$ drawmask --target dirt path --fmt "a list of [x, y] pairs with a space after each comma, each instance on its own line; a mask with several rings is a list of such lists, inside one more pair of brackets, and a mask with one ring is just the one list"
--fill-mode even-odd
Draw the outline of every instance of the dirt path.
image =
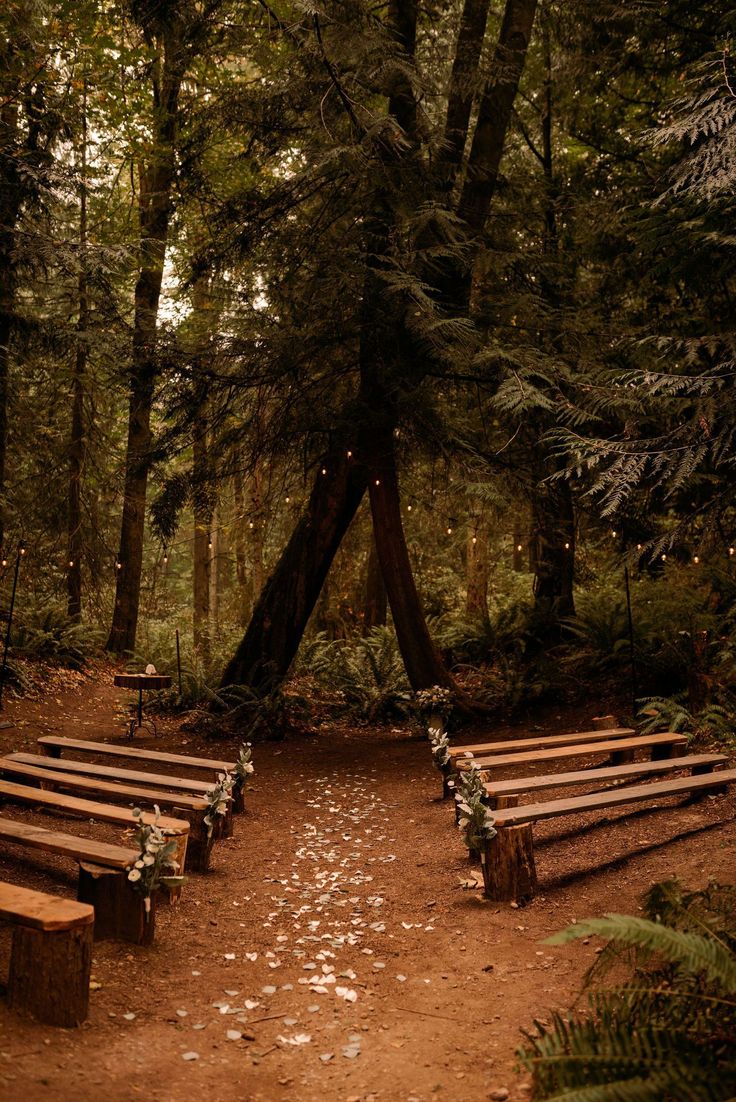
[[[255, 747], [257, 774], [234, 837], [217, 845], [211, 874], [190, 877], [179, 906], [160, 911], [156, 943], [150, 950], [107, 942], [96, 944], [90, 1021], [78, 1031], [56, 1030], [17, 1018], [0, 1001], [0, 1099], [121, 1102], [140, 1097], [166, 1102], [205, 1098], [210, 1102], [416, 1102], [530, 1098], [528, 1081], [512, 1071], [521, 1030], [553, 1007], [569, 1006], [596, 948], [591, 944], [551, 950], [540, 940], [578, 918], [612, 909], [632, 911], [648, 882], [677, 872], [688, 884], [702, 883], [708, 873], [733, 880], [736, 849], [732, 797], [627, 816], [617, 814], [591, 828], [590, 818], [539, 829], [538, 851], [541, 894], [526, 909], [491, 904], [460, 884], [471, 871], [430, 763], [427, 745], [406, 728], [377, 730], [334, 729], [318, 737]], [[86, 682], [37, 702], [10, 703], [5, 714], [19, 726], [0, 732], [2, 749], [30, 746], [43, 728], [79, 735], [78, 716], [88, 719], [85, 736], [111, 736], [116, 690]], [[74, 870], [53, 860], [0, 854], [0, 877], [70, 894]], [[182, 737], [170, 723], [160, 748], [181, 746]], [[113, 838], [103, 828], [77, 822], [69, 826]], [[213, 750], [187, 735], [188, 752]]]

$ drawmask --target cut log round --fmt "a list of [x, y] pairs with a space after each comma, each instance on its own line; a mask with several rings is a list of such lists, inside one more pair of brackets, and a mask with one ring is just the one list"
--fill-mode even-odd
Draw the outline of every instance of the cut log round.
[[8, 983], [8, 1003], [12, 1008], [31, 1012], [41, 1023], [69, 1028], [80, 1025], [88, 1016], [89, 986], [92, 956], [93, 924], [87, 923], [67, 930], [45, 931], [23, 926], [14, 927], [13, 934]]
[[78, 900], [93, 904], [95, 912], [95, 940], [115, 939], [148, 946], [153, 943], [155, 932], [156, 894], [150, 898], [150, 910], [146, 910], [144, 896], [132, 888], [126, 873], [87, 863], [81, 862], [79, 868]]
[[534, 858], [532, 828], [531, 823], [513, 827], [498, 827], [496, 836], [486, 844], [483, 866], [484, 884], [486, 897], [495, 901], [513, 901], [519, 903], [527, 902], [534, 894], [537, 884], [537, 878]]

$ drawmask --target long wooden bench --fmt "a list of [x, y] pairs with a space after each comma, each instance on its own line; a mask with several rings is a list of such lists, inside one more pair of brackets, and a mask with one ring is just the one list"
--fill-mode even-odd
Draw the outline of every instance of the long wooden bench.
[[183, 778], [91, 762], [62, 758], [54, 758], [44, 755], [22, 752], [13, 752], [7, 755], [8, 759], [52, 769], [58, 772], [66, 772], [121, 781], [145, 787], [155, 787], [161, 789], [169, 789], [191, 795], [204, 796], [212, 787], [211, 783], [190, 778]]
[[[70, 816], [79, 816], [130, 828], [138, 823], [131, 810], [29, 786], [5, 780], [0, 780], [0, 804], [7, 801], [40, 808], [49, 811], [57, 811]], [[179, 866], [180, 873], [184, 873], [186, 865], [187, 846], [190, 826], [189, 822], [183, 819], [165, 816], [159, 816], [158, 825], [167, 835], [173, 836], [177, 844], [175, 858]], [[155, 814], [144, 811], [141, 817], [144, 823], [155, 822]]]
[[487, 755], [462, 758], [455, 762], [459, 770], [468, 769], [472, 761], [483, 770], [493, 770], [521, 765], [525, 766], [581, 756], [610, 755], [614, 765], [633, 760], [636, 750], [649, 750], [652, 760], [659, 760], [673, 756], [676, 749], [687, 746], [687, 738], [680, 733], [669, 732], [653, 735], [594, 742], [568, 744], [563, 746], [511, 754]]
[[533, 849], [532, 823], [569, 814], [577, 814], [644, 802], [652, 803], [674, 796], [723, 790], [736, 781], [736, 768], [710, 773], [640, 785], [628, 786], [580, 796], [498, 810], [494, 814], [495, 836], [486, 844], [482, 864], [486, 896], [494, 900], [523, 902], [533, 896], [537, 883]]
[[454, 746], [449, 747], [451, 762], [456, 763], [459, 758], [471, 756], [485, 756], [538, 750], [571, 744], [588, 743], [632, 737], [637, 733], [631, 728], [615, 727], [613, 728], [570, 733], [542, 735], [530, 738]]
[[[173, 812], [176, 817], [187, 820], [190, 828], [187, 857], [190, 870], [206, 871], [209, 867], [213, 842], [217, 835], [217, 830], [209, 832], [204, 821], [209, 806], [201, 796], [191, 796], [176, 792], [168, 792], [125, 784], [116, 783], [25, 763], [14, 754], [0, 759], [0, 776], [17, 778], [30, 785], [36, 785], [48, 790], [69, 792], [134, 806], [151, 807], [155, 805]], [[51, 766], [50, 758], [39, 758], [45, 763]]]
[[627, 763], [611, 767], [602, 766], [592, 770], [587, 769], [562, 773], [530, 776], [505, 780], [494, 781], [484, 784], [491, 808], [504, 808], [519, 805], [519, 794], [532, 792], [542, 789], [569, 787], [606, 781], [627, 781], [634, 777], [655, 777], [682, 770], [689, 770], [694, 775], [710, 772], [717, 767], [726, 765], [728, 760], [724, 754], [700, 754], [653, 761]]
[[[59, 736], [43, 736], [36, 740], [43, 754], [58, 758], [66, 751], [119, 757], [141, 763], [146, 762], [203, 772], [207, 773], [211, 782], [217, 781], [219, 774], [224, 772], [233, 773], [236, 767], [236, 762], [222, 759], [212, 759], [87, 740], [71, 739]], [[244, 790], [240, 779], [236, 776], [233, 791], [233, 811], [238, 812], [244, 810]]]
[[44, 1024], [72, 1027], [81, 1024], [88, 1016], [89, 992], [94, 922], [94, 909], [90, 905], [28, 889], [0, 881], [0, 918], [13, 926], [7, 993], [8, 1004], [14, 1008], [31, 1013]]
[[138, 850], [81, 837], [10, 819], [3, 814], [0, 818], [0, 841], [71, 858], [79, 864], [78, 900], [90, 904], [95, 908], [95, 939], [113, 938], [148, 945], [153, 941], [155, 909], [148, 915], [142, 894], [135, 891], [127, 878], [127, 873], [138, 858]]

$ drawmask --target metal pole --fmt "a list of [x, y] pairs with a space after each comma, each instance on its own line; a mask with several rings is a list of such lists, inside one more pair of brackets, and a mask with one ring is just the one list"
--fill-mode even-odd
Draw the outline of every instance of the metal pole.
[[0, 711], [4, 706], [3, 695], [5, 682], [7, 671], [7, 659], [11, 635], [13, 614], [16, 595], [19, 572], [21, 558], [25, 555], [25, 544], [20, 541], [18, 549], [15, 566], [11, 598], [8, 616], [8, 621], [4, 645], [4, 650], [2, 664], [2, 669], [0, 675]]
[[628, 564], [625, 562], [624, 569], [625, 591], [626, 597], [629, 643], [630, 667], [630, 673], [632, 700], [632, 717], [636, 717], [638, 690], [635, 655], [634, 632], [630, 587], [630, 582]]
[[183, 696], [182, 681], [181, 662], [179, 630], [177, 628], [175, 633], [176, 637], [176, 644], [177, 664], [179, 691], [180, 698]]

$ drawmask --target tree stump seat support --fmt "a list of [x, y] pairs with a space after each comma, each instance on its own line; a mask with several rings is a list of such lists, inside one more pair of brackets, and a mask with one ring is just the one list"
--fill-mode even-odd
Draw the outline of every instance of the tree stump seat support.
[[13, 926], [7, 990], [7, 999], [9, 1007], [31, 1014], [43, 1024], [68, 1028], [80, 1025], [88, 1015], [94, 912], [91, 906], [0, 881], [0, 917]]

